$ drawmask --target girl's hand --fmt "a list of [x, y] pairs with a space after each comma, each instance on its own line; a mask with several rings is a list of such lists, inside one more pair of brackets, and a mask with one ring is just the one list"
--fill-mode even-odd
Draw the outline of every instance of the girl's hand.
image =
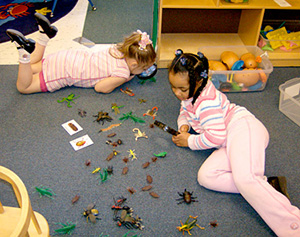
[[179, 132], [184, 133], [184, 132], [188, 132], [190, 128], [188, 125], [182, 125], [179, 130]]
[[190, 135], [189, 133], [185, 132], [181, 132], [179, 135], [175, 136], [172, 137], [172, 142], [173, 140], [174, 144], [180, 147], [188, 147], [188, 139]]

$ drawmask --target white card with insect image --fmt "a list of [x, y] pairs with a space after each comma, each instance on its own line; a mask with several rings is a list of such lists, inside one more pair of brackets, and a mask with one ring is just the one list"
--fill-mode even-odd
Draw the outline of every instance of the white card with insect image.
[[62, 127], [70, 134], [68, 135], [72, 135], [78, 133], [78, 132], [83, 130], [83, 129], [74, 119], [72, 120], [71, 120], [63, 124], [62, 123]]
[[94, 144], [90, 137], [88, 135], [84, 135], [84, 136], [77, 138], [71, 141], [70, 142], [70, 143], [75, 151], [82, 149], [93, 144]]

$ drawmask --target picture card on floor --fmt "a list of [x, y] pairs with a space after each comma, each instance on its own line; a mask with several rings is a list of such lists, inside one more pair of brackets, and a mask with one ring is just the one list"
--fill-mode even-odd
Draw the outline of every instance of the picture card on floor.
[[70, 143], [75, 151], [82, 149], [93, 144], [93, 142], [89, 136], [88, 135], [84, 135], [84, 136], [78, 138], [71, 141], [70, 142]]
[[70, 134], [68, 135], [72, 135], [78, 132], [83, 130], [83, 129], [74, 119], [72, 120], [71, 120], [63, 124], [62, 123], [62, 127]]

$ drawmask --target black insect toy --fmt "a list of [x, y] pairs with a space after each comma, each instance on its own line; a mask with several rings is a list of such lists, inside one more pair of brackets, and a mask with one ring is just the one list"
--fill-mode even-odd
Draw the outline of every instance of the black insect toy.
[[190, 204], [192, 202], [198, 202], [198, 200], [194, 200], [198, 197], [193, 197], [193, 192], [190, 192], [185, 189], [184, 192], [180, 193], [179, 191], [178, 194], [182, 197], [178, 199], [176, 199], [176, 201], [180, 201], [176, 204], [181, 204], [185, 202], [186, 204]]

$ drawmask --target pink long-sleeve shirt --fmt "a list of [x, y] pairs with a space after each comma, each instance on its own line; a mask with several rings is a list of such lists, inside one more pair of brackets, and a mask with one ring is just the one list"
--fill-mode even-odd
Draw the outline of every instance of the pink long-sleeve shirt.
[[101, 79], [109, 77], [117, 77], [124, 78], [124, 82], [128, 81], [133, 78], [130, 74], [129, 68], [124, 58], [120, 58], [124, 55], [114, 47], [110, 48], [105, 48], [98, 51], [93, 51], [78, 49], [80, 50], [73, 50], [75, 49], [61, 51], [49, 55], [44, 58], [42, 66], [43, 77], [47, 90], [51, 92], [67, 86], [88, 87], [94, 87]]
[[225, 145], [227, 134], [227, 129], [229, 129], [231, 123], [244, 116], [253, 116], [250, 112], [243, 107], [230, 103], [225, 94], [222, 93], [216, 89], [211, 81], [208, 81], [208, 83], [198, 97], [193, 106], [192, 103], [192, 98], [182, 101], [180, 112], [177, 123], [179, 129], [183, 124], [193, 128], [193, 130], [199, 134], [192, 134], [188, 140], [188, 145], [191, 150], [201, 150], [220, 147]]

